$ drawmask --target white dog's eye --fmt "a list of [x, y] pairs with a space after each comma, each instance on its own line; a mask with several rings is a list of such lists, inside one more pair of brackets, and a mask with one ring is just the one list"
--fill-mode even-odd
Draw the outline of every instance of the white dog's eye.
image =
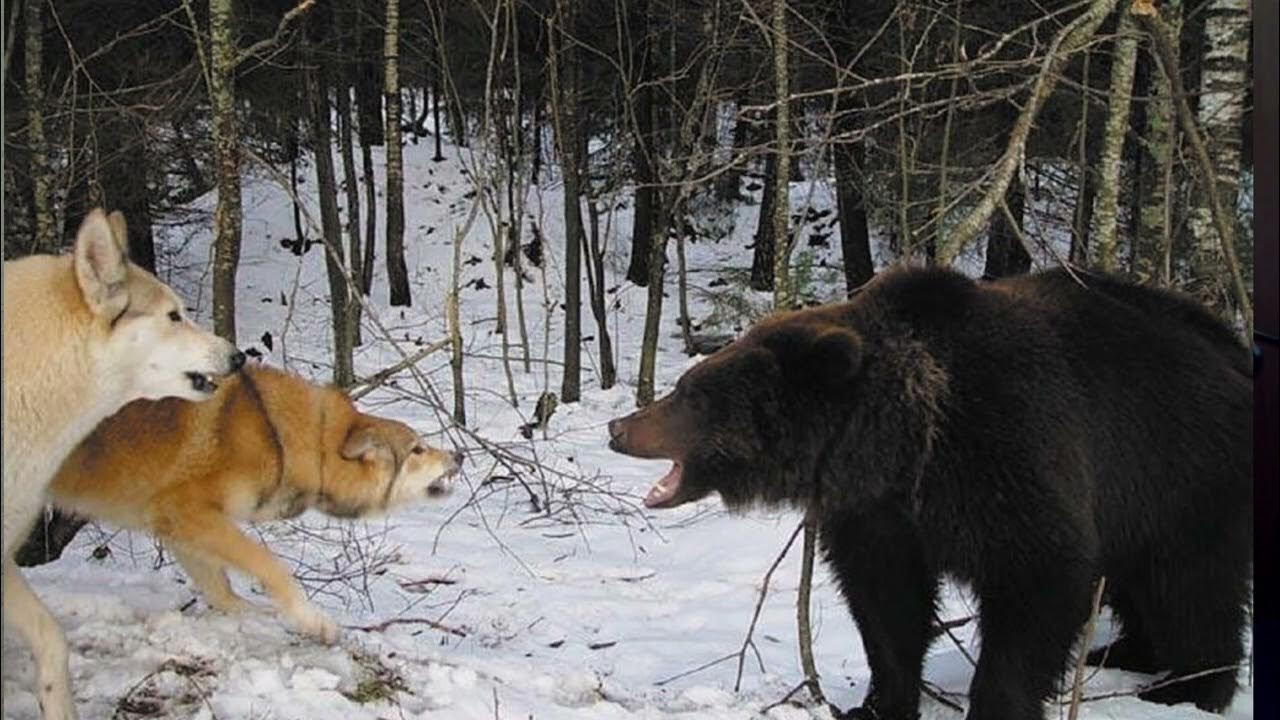
[[179, 312], [175, 310], [168, 313], [168, 319], [173, 322], [181, 322], [182, 318]]
[[415, 445], [410, 452], [415, 455], [419, 455], [425, 452], [425, 448], [419, 445]]

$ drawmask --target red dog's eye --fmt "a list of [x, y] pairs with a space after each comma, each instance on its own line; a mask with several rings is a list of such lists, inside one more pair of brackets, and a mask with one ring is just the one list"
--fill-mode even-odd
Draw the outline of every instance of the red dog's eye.
[[411, 451], [413, 455], [419, 455], [425, 452], [425, 448], [421, 446], [414, 446]]

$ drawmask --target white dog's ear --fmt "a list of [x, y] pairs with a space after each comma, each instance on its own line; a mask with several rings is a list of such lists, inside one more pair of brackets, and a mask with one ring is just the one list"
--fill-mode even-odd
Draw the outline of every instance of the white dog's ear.
[[113, 213], [110, 219], [101, 209], [94, 208], [86, 217], [77, 233], [73, 260], [76, 278], [86, 303], [94, 314], [113, 319], [126, 309], [129, 301], [127, 289], [127, 254], [123, 246], [125, 227], [123, 217], [118, 213]]
[[118, 246], [127, 258], [128, 252], [128, 243], [127, 224], [124, 215], [117, 210], [112, 212], [108, 215], [107, 219], [112, 231], [113, 238]]

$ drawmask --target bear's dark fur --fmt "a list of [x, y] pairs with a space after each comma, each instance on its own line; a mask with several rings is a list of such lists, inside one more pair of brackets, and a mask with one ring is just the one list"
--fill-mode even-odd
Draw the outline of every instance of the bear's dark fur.
[[[979, 603], [980, 655], [970, 690], [968, 718], [1043, 719], [1043, 701], [1059, 688], [1100, 576], [1105, 576], [1108, 601], [1124, 630], [1107, 655], [1107, 664], [1184, 675], [1240, 664], [1252, 559], [1251, 396], [1247, 352], [1227, 328], [1189, 299], [1103, 276], [1081, 274], [1082, 285], [1062, 270], [980, 284], [947, 270], [902, 270], [882, 275], [849, 303], [775, 315], [687, 372], [667, 397], [610, 425], [613, 449], [636, 456], [674, 459], [675, 465], [645, 499], [649, 507], [671, 507], [717, 491], [731, 509], [763, 504], [818, 505], [821, 546], [860, 630], [872, 675], [866, 703], [852, 716], [897, 720], [917, 717], [922, 665], [942, 575], [968, 583]], [[1221, 711], [1235, 693], [1235, 670], [1229, 669], [1151, 691], [1149, 699]]]

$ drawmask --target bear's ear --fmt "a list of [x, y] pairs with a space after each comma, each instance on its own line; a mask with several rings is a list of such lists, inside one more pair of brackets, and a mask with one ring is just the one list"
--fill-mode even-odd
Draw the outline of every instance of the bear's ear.
[[854, 379], [862, 367], [863, 357], [863, 342], [860, 336], [851, 330], [839, 327], [832, 327], [819, 331], [809, 344], [804, 360], [812, 377], [831, 387], [841, 386]]
[[798, 325], [779, 328], [765, 342], [785, 372], [792, 380], [801, 384], [830, 389], [841, 388], [855, 378], [861, 369], [864, 355], [863, 340], [854, 330], [834, 325], [819, 326], [809, 325]]

